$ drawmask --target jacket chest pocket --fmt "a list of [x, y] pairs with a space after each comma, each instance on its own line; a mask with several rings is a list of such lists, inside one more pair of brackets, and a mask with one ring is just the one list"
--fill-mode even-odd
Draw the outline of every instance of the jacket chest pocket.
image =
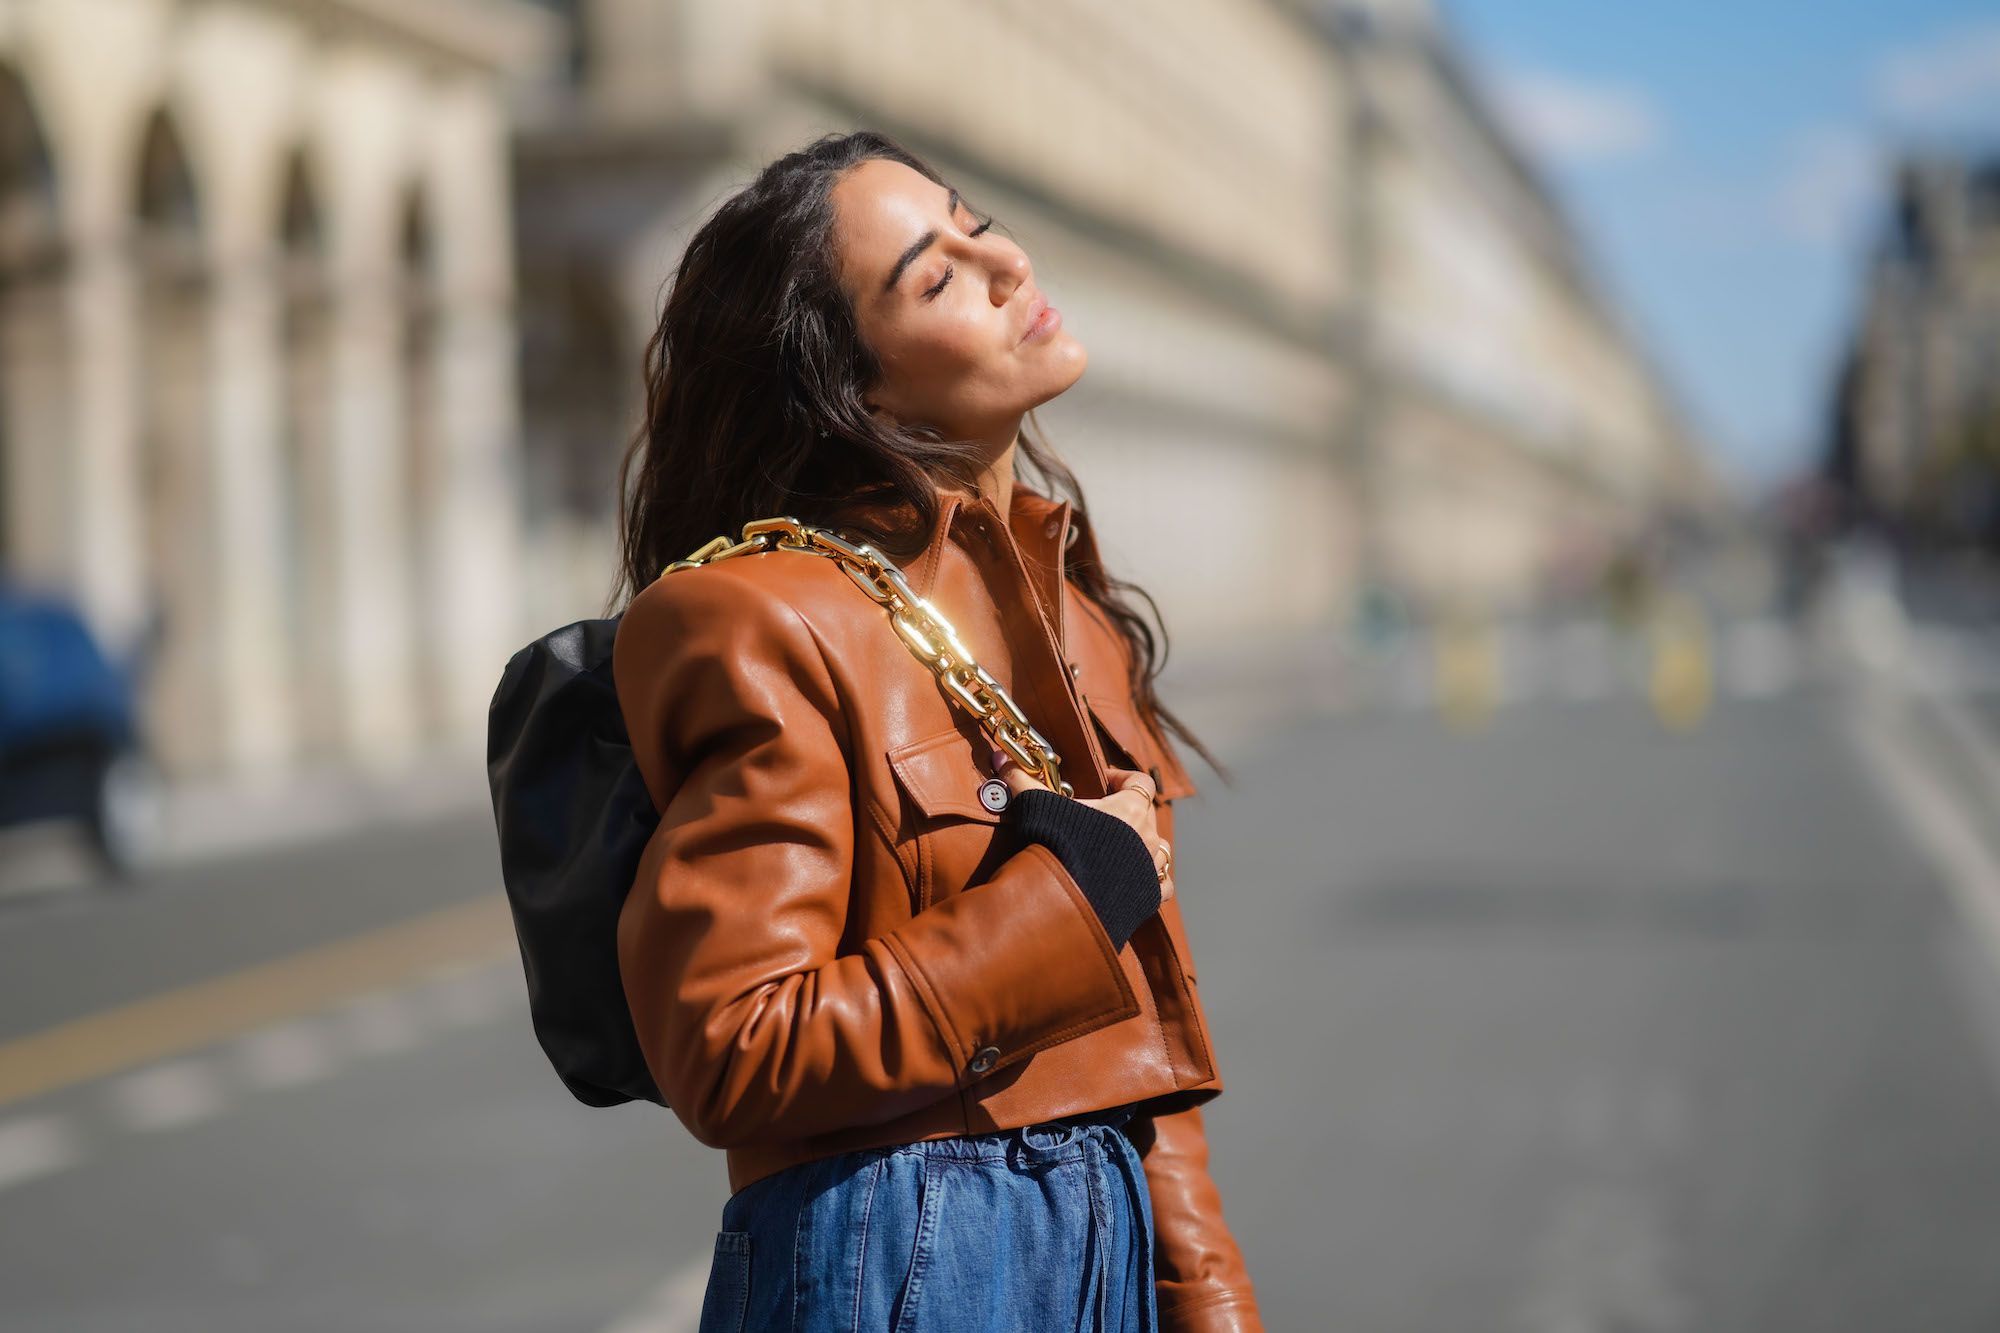
[[1161, 799], [1168, 801], [1195, 794], [1199, 789], [1178, 757], [1145, 727], [1133, 705], [1125, 698], [1109, 695], [1085, 695], [1085, 706], [1096, 722], [1102, 737], [1108, 741], [1107, 756], [1116, 765], [1148, 773], [1154, 779]]
[[[972, 739], [956, 727], [889, 748], [885, 753], [902, 797], [898, 838], [898, 853], [906, 853], [906, 866], [913, 860], [917, 911], [988, 877], [1013, 846], [1010, 840], [997, 836], [1005, 815], [1005, 787], [986, 788], [993, 776]], [[1001, 809], [990, 808], [989, 799], [1001, 805]]]

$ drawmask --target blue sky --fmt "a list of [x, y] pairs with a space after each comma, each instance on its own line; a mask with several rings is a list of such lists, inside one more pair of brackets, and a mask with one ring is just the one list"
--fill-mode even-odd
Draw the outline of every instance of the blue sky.
[[1888, 150], [1900, 144], [2000, 147], [2000, 8], [1946, 0], [1817, 0], [1612, 4], [1599, 0], [1440, 0], [1444, 15], [1497, 103], [1554, 183], [1598, 273], [1730, 479], [1753, 491], [1803, 466], [1816, 453], [1833, 362], [1855, 305], [1867, 247], [1878, 223]]

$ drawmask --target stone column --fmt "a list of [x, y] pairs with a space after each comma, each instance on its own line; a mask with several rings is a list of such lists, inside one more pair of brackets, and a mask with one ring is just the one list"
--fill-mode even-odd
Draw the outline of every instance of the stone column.
[[138, 308], [136, 275], [132, 257], [121, 237], [107, 227], [76, 243], [67, 291], [72, 436], [70, 539], [64, 561], [85, 612], [115, 652], [124, 650], [142, 629], [148, 608], [141, 576], [141, 512], [138, 473]]
[[217, 276], [210, 309], [212, 422], [212, 502], [215, 512], [218, 643], [215, 667], [225, 701], [217, 743], [227, 767], [239, 771], [273, 771], [283, 766], [293, 750], [284, 613], [283, 515], [286, 511], [277, 451], [281, 428], [282, 363], [279, 302], [270, 255], [253, 251], [226, 260]]
[[405, 424], [401, 378], [402, 313], [393, 264], [385, 260], [360, 274], [350, 271], [336, 278], [332, 329], [330, 507], [335, 592], [331, 652], [340, 731], [351, 759], [364, 766], [394, 766], [414, 753], [416, 713], [411, 666], [406, 557], [407, 521], [401, 469]]
[[436, 559], [428, 585], [437, 591], [429, 619], [435, 639], [441, 719], [446, 735], [467, 742], [484, 735], [488, 705], [508, 656], [531, 634], [553, 626], [525, 629], [521, 624], [521, 541], [518, 422], [514, 324], [499, 302], [472, 294], [456, 297], [444, 310], [438, 339], [440, 485], [433, 517], [438, 527], [430, 547]]
[[424, 616], [441, 732], [446, 739], [474, 743], [484, 736], [487, 707], [508, 657], [528, 636], [553, 626], [525, 626], [520, 416], [513, 278], [512, 191], [508, 183], [508, 125], [503, 107], [485, 86], [468, 83], [439, 92], [429, 117], [436, 130], [432, 159], [437, 245], [432, 436], [437, 473], [429, 536], [431, 601]]
[[344, 746], [334, 644], [338, 636], [339, 566], [335, 556], [335, 469], [332, 461], [331, 308], [321, 273], [316, 264], [296, 281], [289, 301], [285, 350], [286, 410], [283, 428], [287, 467], [286, 518], [288, 522], [284, 608], [292, 669], [295, 754], [308, 763], [317, 763], [342, 753]]
[[137, 447], [141, 511], [141, 588], [159, 599], [167, 617], [146, 687], [148, 730], [163, 768], [176, 777], [210, 776], [226, 766], [221, 742], [229, 703], [221, 688], [220, 537], [215, 499], [218, 485], [212, 405], [211, 289], [203, 267], [183, 248], [161, 250], [164, 236], [145, 238], [153, 254], [140, 265], [140, 414]]

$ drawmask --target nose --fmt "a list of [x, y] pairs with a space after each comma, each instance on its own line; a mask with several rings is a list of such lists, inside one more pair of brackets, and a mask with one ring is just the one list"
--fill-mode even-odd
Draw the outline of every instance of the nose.
[[1005, 304], [1013, 295], [1018, 288], [1032, 280], [1032, 266], [1025, 253], [1018, 247], [1010, 244], [1001, 258], [995, 262], [993, 288], [997, 304]]

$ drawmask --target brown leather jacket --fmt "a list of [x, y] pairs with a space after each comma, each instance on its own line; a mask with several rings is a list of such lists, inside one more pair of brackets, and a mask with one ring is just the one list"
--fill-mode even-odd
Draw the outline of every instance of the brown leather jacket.
[[[612, 668], [638, 765], [662, 816], [622, 913], [617, 941], [624, 984], [645, 1060], [675, 1113], [700, 1142], [724, 1149], [731, 1191], [795, 1163], [849, 1150], [1009, 1128], [1127, 1103], [1142, 1104], [1127, 1128], [1143, 1154], [1156, 1229], [1157, 1293], [1163, 1329], [1261, 1330], [1254, 1290], [1212, 1179], [1200, 1107], [1222, 1091], [1178, 899], [1186, 884], [1116, 952], [1075, 881], [1045, 846], [996, 838], [1002, 817], [980, 803], [989, 746], [892, 628], [889, 617], [832, 559], [772, 550], [663, 575], [634, 598], [618, 629]], [[1171, 800], [1197, 790], [1175, 750], [1141, 724], [1126, 680], [1127, 647], [1101, 608], [1064, 576], [1066, 552], [1096, 558], [1092, 534], [1071, 507], [1015, 483], [1005, 521], [990, 499], [949, 492], [925, 553], [903, 569], [1063, 758], [1062, 774], [1080, 798], [1107, 794], [1108, 763], [1156, 775], [1161, 836], [1173, 839]]]

